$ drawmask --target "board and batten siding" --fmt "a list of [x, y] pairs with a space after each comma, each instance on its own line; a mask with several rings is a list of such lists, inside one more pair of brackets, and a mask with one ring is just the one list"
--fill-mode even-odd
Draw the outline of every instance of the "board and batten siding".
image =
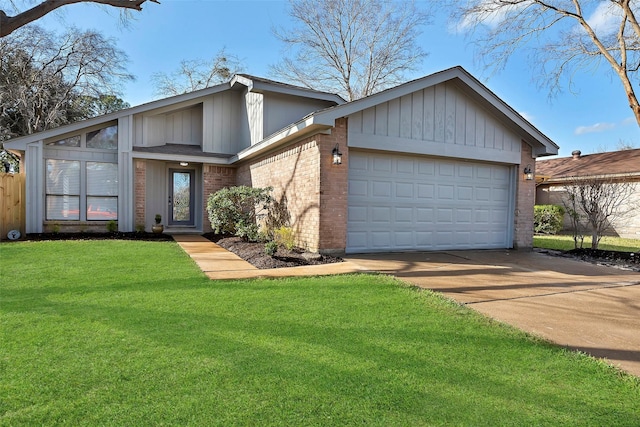
[[223, 92], [212, 95], [203, 102], [203, 151], [209, 153], [234, 154], [238, 152], [243, 139], [241, 135], [249, 133], [247, 128], [244, 132], [240, 129], [240, 111], [245, 111], [241, 106], [240, 98], [237, 93]]
[[365, 148], [410, 153], [516, 164], [520, 164], [521, 137], [498, 122], [498, 120], [462, 91], [452, 82], [444, 82], [380, 104], [349, 116], [349, 146], [353, 148]]

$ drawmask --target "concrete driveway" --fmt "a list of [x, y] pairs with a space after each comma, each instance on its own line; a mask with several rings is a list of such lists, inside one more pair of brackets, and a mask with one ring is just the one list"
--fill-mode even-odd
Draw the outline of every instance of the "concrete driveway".
[[461, 251], [354, 255], [347, 259], [365, 269], [390, 274], [421, 287], [437, 291], [486, 315], [562, 345], [581, 350], [594, 356], [607, 359], [610, 363], [640, 377], [640, 273], [627, 271], [534, 252], [494, 250], [488, 251]]

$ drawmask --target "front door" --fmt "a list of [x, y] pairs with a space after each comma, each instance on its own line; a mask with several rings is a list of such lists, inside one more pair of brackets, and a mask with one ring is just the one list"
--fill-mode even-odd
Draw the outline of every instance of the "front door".
[[169, 185], [169, 226], [194, 226], [194, 204], [195, 194], [194, 171], [181, 169], [169, 169], [170, 180]]

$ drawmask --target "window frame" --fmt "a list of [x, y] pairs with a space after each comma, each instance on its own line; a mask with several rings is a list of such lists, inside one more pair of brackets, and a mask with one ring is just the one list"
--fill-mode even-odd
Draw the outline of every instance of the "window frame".
[[[60, 135], [56, 137], [45, 140], [44, 143], [47, 149], [60, 149], [78, 151], [106, 152], [113, 153], [119, 151], [119, 131], [118, 120], [103, 123], [72, 132]], [[102, 148], [93, 148], [87, 146], [87, 134], [115, 126], [116, 130], [116, 147], [112, 149]], [[57, 144], [60, 142], [78, 136], [80, 137], [80, 141], [79, 146], [70, 146], [62, 144]]]
[[[89, 160], [76, 158], [70, 159], [65, 159], [45, 157], [44, 196], [45, 208], [44, 219], [48, 222], [54, 222], [58, 221], [63, 222], [104, 222], [118, 219], [119, 192], [118, 183], [119, 178], [118, 173], [118, 163], [116, 162]], [[49, 193], [47, 185], [48, 177], [48, 167], [49, 161], [57, 161], [76, 162], [79, 164], [78, 177], [79, 180], [78, 187], [79, 194], [69, 194]], [[93, 194], [88, 192], [88, 172], [87, 163], [102, 163], [115, 165], [115, 194]], [[60, 196], [72, 197], [78, 199], [78, 213], [77, 218], [62, 219], [60, 218], [50, 218], [49, 214], [48, 201], [48, 197], [62, 197]], [[104, 198], [115, 199], [115, 215], [103, 218], [90, 218], [89, 207], [90, 209], [89, 198]]]

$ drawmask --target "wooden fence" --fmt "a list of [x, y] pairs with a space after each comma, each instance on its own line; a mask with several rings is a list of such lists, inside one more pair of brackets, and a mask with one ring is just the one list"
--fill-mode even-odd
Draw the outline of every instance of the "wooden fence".
[[10, 230], [19, 230], [24, 237], [25, 231], [25, 174], [16, 174], [0, 173], [0, 240], [8, 240], [7, 235]]

